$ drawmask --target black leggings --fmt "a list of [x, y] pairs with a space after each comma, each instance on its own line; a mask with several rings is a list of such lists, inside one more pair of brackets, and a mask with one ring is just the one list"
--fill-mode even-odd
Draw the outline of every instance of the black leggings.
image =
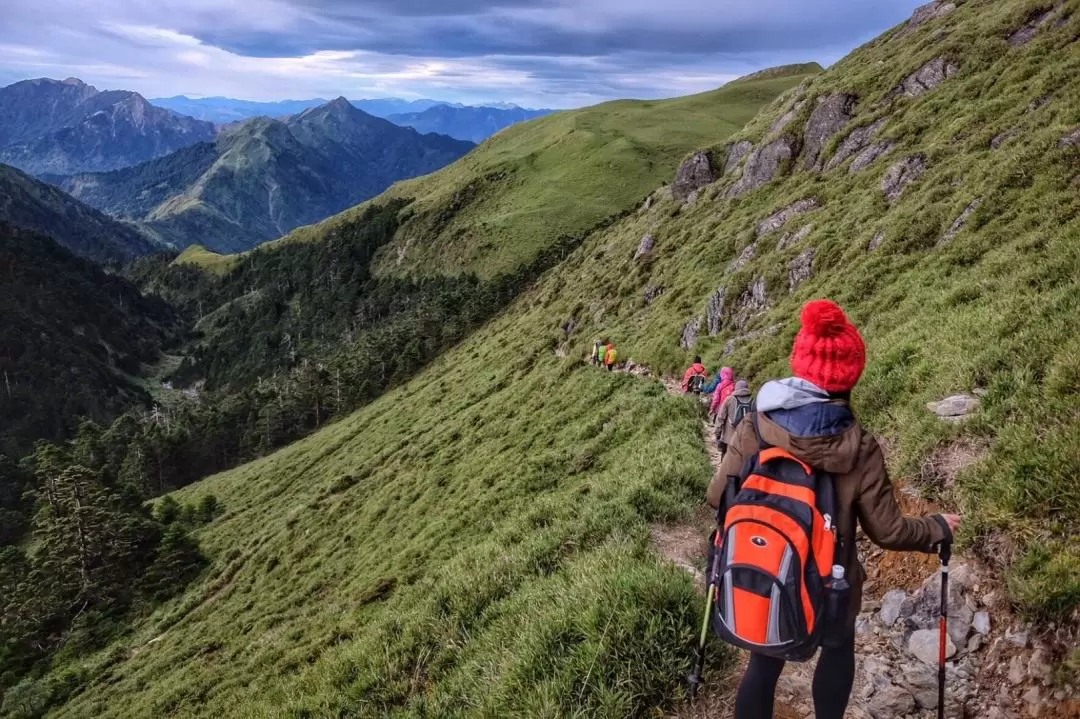
[[[821, 649], [814, 676], [812, 690], [816, 719], [843, 719], [853, 685], [855, 664], [854, 651], [854, 632], [849, 639], [841, 648]], [[736, 698], [735, 719], [772, 719], [776, 687], [785, 664], [783, 660], [752, 654]]]

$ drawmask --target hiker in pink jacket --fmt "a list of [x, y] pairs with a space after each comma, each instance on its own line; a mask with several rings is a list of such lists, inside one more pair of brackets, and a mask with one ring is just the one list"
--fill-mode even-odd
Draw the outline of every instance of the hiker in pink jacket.
[[720, 381], [715, 390], [710, 406], [709, 415], [710, 421], [714, 420], [717, 413], [725, 400], [731, 395], [734, 390], [733, 370], [729, 367], [725, 367], [721, 370], [720, 377]]

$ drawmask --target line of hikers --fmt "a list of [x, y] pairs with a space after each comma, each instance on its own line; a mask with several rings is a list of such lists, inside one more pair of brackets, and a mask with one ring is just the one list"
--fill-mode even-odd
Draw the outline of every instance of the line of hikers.
[[590, 358], [590, 363], [594, 366], [605, 366], [609, 371], [613, 371], [617, 362], [617, 351], [613, 343], [607, 340], [595, 340]]
[[[894, 494], [882, 452], [874, 436], [860, 425], [851, 408], [851, 393], [865, 368], [866, 352], [863, 338], [838, 305], [823, 299], [806, 304], [790, 356], [792, 377], [766, 382], [754, 397], [746, 380], [736, 379], [732, 368], [724, 367], [712, 379], [698, 356], [684, 374], [682, 390], [710, 397], [709, 414], [723, 458], [709, 486], [706, 502], [717, 511], [717, 527], [709, 540], [706, 619], [701, 629], [697, 666], [689, 678], [692, 694], [700, 683], [708, 627], [727, 642], [752, 653], [736, 696], [735, 719], [768, 719], [773, 716], [775, 690], [786, 661], [807, 661], [821, 649], [813, 680], [812, 692], [816, 719], [843, 719], [854, 681], [855, 621], [859, 612], [865, 575], [856, 549], [857, 524], [873, 543], [888, 550], [939, 553], [946, 569], [953, 535], [962, 521], [959, 515], [939, 514], [918, 518], [904, 516]], [[939, 696], [944, 698], [944, 651], [939, 666]], [[946, 619], [941, 622], [943, 648]]]

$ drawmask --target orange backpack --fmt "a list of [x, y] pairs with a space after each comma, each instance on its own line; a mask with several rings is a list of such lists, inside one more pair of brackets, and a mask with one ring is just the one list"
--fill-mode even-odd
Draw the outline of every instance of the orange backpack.
[[[833, 596], [832, 568], [843, 554], [835, 526], [836, 502], [832, 476], [809, 466], [785, 450], [761, 442], [759, 433], [759, 451], [747, 460], [739, 477], [730, 477], [719, 528], [712, 538], [709, 585], [714, 594], [712, 623], [717, 634], [727, 642], [756, 653], [792, 661], [804, 661], [811, 658], [822, 641], [844, 629], [846, 616], [831, 616], [846, 610], [846, 597]], [[836, 592], [850, 592], [845, 581], [836, 582]], [[751, 415], [757, 432], [757, 414]]]

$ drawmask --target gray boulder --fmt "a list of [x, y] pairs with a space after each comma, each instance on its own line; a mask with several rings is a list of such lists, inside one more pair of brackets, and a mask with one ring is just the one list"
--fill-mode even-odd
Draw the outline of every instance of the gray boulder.
[[884, 241], [886, 237], [885, 231], [881, 230], [875, 234], [868, 244], [868, 250], [872, 252], [878, 249]]
[[991, 149], [998, 149], [999, 147], [1015, 137], [1019, 134], [1018, 128], [1013, 127], [997, 135], [991, 139], [990, 145]]
[[834, 169], [851, 157], [865, 148], [869, 142], [887, 123], [887, 118], [881, 118], [873, 123], [855, 128], [841, 141], [833, 155], [825, 166], [826, 171]]
[[835, 94], [822, 98], [818, 98], [818, 102], [806, 124], [803, 135], [803, 146], [800, 163], [800, 169], [821, 171], [820, 154], [827, 142], [845, 127], [852, 118], [857, 100], [855, 96], [847, 94]]
[[693, 192], [714, 182], [718, 177], [710, 153], [706, 151], [696, 151], [678, 167], [672, 189], [672, 194], [677, 200], [685, 202]]
[[901, 589], [894, 589], [886, 593], [881, 600], [880, 617], [883, 624], [887, 627], [891, 626], [901, 617], [901, 609], [907, 599], [907, 593]]
[[897, 35], [897, 38], [903, 37], [912, 32], [919, 27], [929, 22], [946, 16], [956, 9], [956, 5], [952, 2], [946, 2], [943, 0], [937, 0], [921, 6], [916, 9], [911, 17]]
[[739, 297], [736, 303], [734, 315], [732, 322], [734, 326], [740, 330], [744, 330], [751, 320], [765, 312], [768, 308], [768, 300], [764, 276], [759, 276]]
[[680, 347], [685, 350], [689, 351], [696, 345], [701, 331], [702, 321], [702, 317], [694, 317], [685, 324], [681, 334]]
[[905, 716], [916, 709], [916, 702], [912, 694], [904, 688], [894, 685], [890, 685], [875, 693], [866, 709], [874, 719], [894, 719]]
[[919, 179], [925, 172], [927, 168], [925, 156], [918, 154], [906, 158], [890, 167], [885, 174], [881, 186], [886, 198], [890, 203], [896, 201], [902, 194], [907, 186]]
[[[913, 632], [908, 641], [907, 649], [910, 653], [928, 666], [937, 667], [939, 651], [939, 630], [923, 629]], [[957, 649], [950, 636], [946, 640], [946, 659], [955, 657]]]
[[777, 251], [782, 251], [788, 247], [799, 243], [806, 239], [812, 231], [814, 227], [814, 223], [810, 223], [793, 233], [787, 233], [782, 236], [777, 245]]
[[1011, 34], [1008, 38], [1008, 43], [1015, 47], [1023, 45], [1031, 41], [1042, 27], [1052, 19], [1056, 11], [1056, 7], [1039, 13], [1033, 17], [1024, 25]]
[[709, 336], [714, 336], [720, 333], [723, 327], [725, 304], [727, 291], [727, 287], [720, 287], [710, 298], [707, 304], [706, 313], [707, 328]]
[[959, 70], [959, 65], [941, 55], [928, 62], [906, 78], [893, 92], [890, 97], [905, 95], [909, 97], [918, 97], [933, 89], [949, 78], [953, 77]]
[[752, 243], [742, 250], [739, 256], [732, 261], [727, 268], [727, 273], [732, 273], [738, 271], [752, 261], [756, 255], [757, 247], [757, 243]]
[[888, 140], [876, 142], [863, 149], [852, 161], [849, 167], [849, 173], [854, 174], [868, 167], [880, 158], [888, 154], [893, 150], [895, 146], [893, 142]]
[[743, 158], [753, 150], [753, 144], [745, 139], [734, 143], [730, 143], [726, 149], [726, 159], [723, 171], [725, 175], [731, 173], [737, 169]]
[[792, 158], [794, 154], [794, 144], [792, 139], [784, 137], [767, 144], [751, 153], [747, 159], [741, 178], [728, 190], [728, 196], [732, 198], [740, 196], [745, 193], [762, 186], [775, 178]]
[[981, 204], [982, 198], [977, 198], [969, 203], [948, 229], [944, 233], [942, 240], [939, 244], [947, 243], [953, 239], [966, 225], [969, 218]]
[[[941, 602], [941, 574], [940, 570], [929, 576], [916, 596], [910, 621], [916, 626], [928, 630], [938, 625]], [[965, 600], [962, 588], [950, 582], [948, 598], [948, 634], [955, 646], [966, 646], [966, 641], [974, 620], [974, 613]]]
[[816, 255], [816, 249], [811, 247], [801, 253], [789, 263], [788, 267], [789, 285], [789, 291], [793, 292], [802, 284], [813, 276], [813, 262]]
[[769, 135], [776, 136], [782, 133], [794, 119], [805, 104], [806, 100], [798, 100], [785, 112], [776, 120], [770, 128]]
[[729, 355], [734, 353], [738, 346], [767, 337], [775, 336], [783, 327], [782, 323], [770, 326], [731, 338], [725, 344], [723, 355]]
[[1080, 147], [1080, 127], [1078, 127], [1066, 134], [1059, 142], [1059, 147]]
[[657, 285], [648, 285], [644, 291], [644, 300], [647, 306], [652, 304], [655, 300], [663, 294], [665, 290], [664, 286]]
[[655, 246], [655, 239], [652, 234], [647, 234], [643, 236], [635, 253], [633, 259], [637, 261], [650, 258]]
[[951, 396], [937, 402], [927, 403], [927, 408], [941, 419], [956, 422], [964, 420], [979, 408], [980, 399], [967, 393]]
[[989, 613], [985, 611], [980, 611], [974, 613], [972, 624], [973, 629], [980, 635], [987, 636], [991, 630], [991, 619]]
[[816, 198], [811, 197], [801, 199], [785, 207], [762, 220], [757, 226], [755, 234], [759, 237], [774, 231], [782, 227], [793, 218], [818, 208], [822, 205]]

